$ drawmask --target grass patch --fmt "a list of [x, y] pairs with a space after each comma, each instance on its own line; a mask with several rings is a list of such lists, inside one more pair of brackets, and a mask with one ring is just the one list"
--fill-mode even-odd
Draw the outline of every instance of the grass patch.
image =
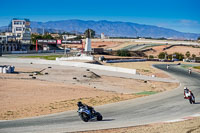
[[56, 58], [59, 58], [64, 56], [62, 55], [47, 55], [43, 56], [20, 56], [23, 58], [36, 58], [48, 60], [56, 60]]
[[148, 70], [143, 70], [143, 72], [151, 72]]
[[136, 93], [136, 95], [152, 95], [157, 93], [159, 92], [151, 91], [146, 91], [142, 92]]
[[192, 67], [192, 65], [187, 65], [183, 64], [185, 65], [181, 65], [181, 67], [188, 69], [190, 67]]
[[192, 68], [196, 69], [200, 69], [200, 66], [195, 66]]

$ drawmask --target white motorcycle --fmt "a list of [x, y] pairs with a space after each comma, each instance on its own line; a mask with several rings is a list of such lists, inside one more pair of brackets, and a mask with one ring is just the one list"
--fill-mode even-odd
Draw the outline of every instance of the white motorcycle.
[[188, 73], [191, 74], [192, 72], [191, 68], [190, 70], [189, 68]]
[[191, 104], [195, 104], [195, 98], [191, 91], [187, 91], [189, 92], [185, 92], [185, 99], [188, 99], [190, 103]]
[[167, 69], [169, 69], [169, 65], [167, 65]]

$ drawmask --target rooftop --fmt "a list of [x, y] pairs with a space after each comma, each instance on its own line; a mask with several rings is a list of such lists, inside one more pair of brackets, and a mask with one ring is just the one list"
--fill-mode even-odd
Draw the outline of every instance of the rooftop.
[[25, 18], [14, 18], [11, 20], [25, 20], [26, 22], [30, 22], [30, 20]]

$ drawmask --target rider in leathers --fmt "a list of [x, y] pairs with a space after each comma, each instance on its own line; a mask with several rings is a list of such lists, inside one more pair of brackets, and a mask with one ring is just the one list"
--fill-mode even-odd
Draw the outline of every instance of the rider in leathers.
[[79, 101], [77, 104], [77, 105], [79, 108], [80, 109], [82, 107], [86, 107], [92, 114], [94, 112], [94, 108], [85, 104], [83, 104], [83, 103]]
[[187, 96], [186, 98], [186, 93], [189, 93], [190, 92], [192, 97], [193, 97], [193, 93], [186, 87], [184, 87], [184, 97], [186, 100]]

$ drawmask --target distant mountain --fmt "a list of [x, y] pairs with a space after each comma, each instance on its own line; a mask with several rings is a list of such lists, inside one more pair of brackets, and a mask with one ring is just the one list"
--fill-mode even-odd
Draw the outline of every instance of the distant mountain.
[[41, 28], [32, 28], [32, 32], [34, 33], [38, 33], [42, 34], [43, 32], [46, 33], [44, 32], [55, 33], [62, 33], [66, 31], [62, 30], [50, 29], [43, 28], [45, 29]]
[[86, 29], [90, 28], [92, 29], [98, 34], [104, 33], [105, 35], [113, 37], [145, 37], [160, 38], [165, 37], [163, 38], [183, 39], [194, 39], [196, 40], [200, 35], [200, 34], [190, 33], [185, 33], [170, 29], [155, 26], [139, 24], [135, 23], [127, 22], [118, 22], [120, 21], [115, 22], [103, 20], [101, 21], [93, 21], [73, 20], [62, 20], [58, 21], [38, 22], [36, 22], [32, 21], [31, 23], [32, 31], [42, 33], [44, 27], [45, 31], [61, 33], [65, 31], [66, 32], [71, 32], [73, 31], [74, 33], [79, 32], [83, 33]]
[[7, 32], [8, 30], [8, 26], [4, 26], [0, 27], [0, 32]]

